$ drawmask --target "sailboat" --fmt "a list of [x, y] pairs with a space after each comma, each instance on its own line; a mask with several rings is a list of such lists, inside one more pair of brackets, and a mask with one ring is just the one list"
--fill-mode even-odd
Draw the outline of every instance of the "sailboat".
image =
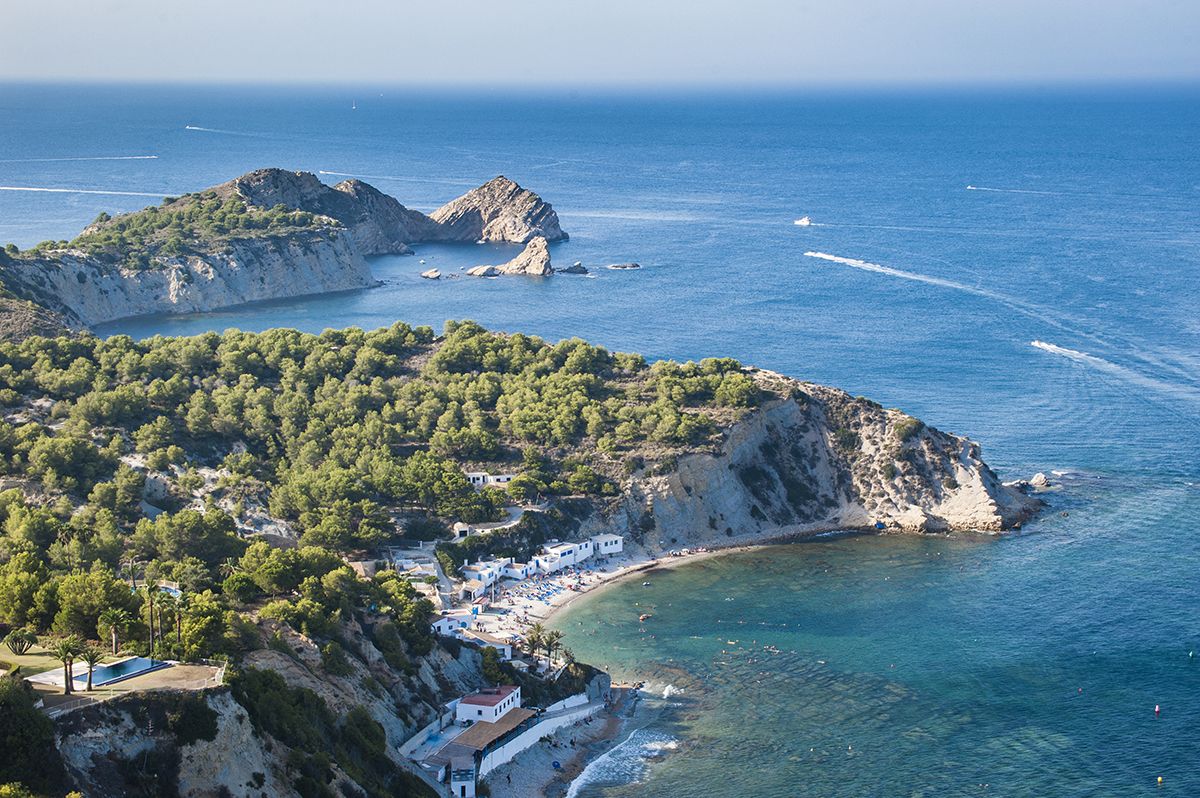
[[357, 107], [356, 100], [352, 100], [352, 111], [357, 109]]

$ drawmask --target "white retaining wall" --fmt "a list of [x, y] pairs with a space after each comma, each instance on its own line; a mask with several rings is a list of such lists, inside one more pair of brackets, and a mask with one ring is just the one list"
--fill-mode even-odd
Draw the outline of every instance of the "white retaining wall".
[[583, 707], [555, 718], [543, 721], [527, 730], [507, 743], [491, 751], [484, 756], [479, 766], [478, 777], [482, 778], [496, 768], [510, 761], [518, 754], [532, 746], [543, 737], [551, 734], [561, 728], [571, 725], [577, 721], [595, 714], [605, 706], [601, 701]]
[[580, 693], [569, 697], [551, 705], [545, 708], [545, 713], [552, 713], [588, 703], [589, 699], [586, 693]]

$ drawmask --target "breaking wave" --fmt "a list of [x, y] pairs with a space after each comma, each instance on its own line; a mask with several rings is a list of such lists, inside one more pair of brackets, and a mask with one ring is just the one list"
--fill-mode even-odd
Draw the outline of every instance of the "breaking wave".
[[566, 794], [566, 798], [578, 798], [582, 790], [594, 784], [614, 785], [635, 784], [643, 779], [650, 762], [678, 748], [678, 739], [666, 733], [643, 729], [634, 731], [622, 742], [588, 764], [580, 774], [572, 781]]

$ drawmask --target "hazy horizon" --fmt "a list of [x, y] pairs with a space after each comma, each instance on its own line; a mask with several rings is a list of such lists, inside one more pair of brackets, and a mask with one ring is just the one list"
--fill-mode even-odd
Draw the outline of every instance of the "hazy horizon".
[[1200, 80], [1200, 6], [1172, 0], [1151, 0], [1142, 4], [1095, 4], [1074, 0], [991, 0], [968, 4], [946, 0], [917, 0], [901, 5], [882, 0], [827, 4], [794, 0], [748, 0], [737, 5], [666, 0], [655, 3], [614, 0], [601, 6], [557, 4], [537, 0], [466, 4], [453, 17], [426, 5], [364, 0], [349, 8], [308, 0], [222, 0], [182, 6], [139, 0], [80, 7], [64, 0], [6, 8], [7, 37], [0, 55], [0, 82], [398, 86], [409, 88], [737, 88], [792, 89], [1189, 83]]

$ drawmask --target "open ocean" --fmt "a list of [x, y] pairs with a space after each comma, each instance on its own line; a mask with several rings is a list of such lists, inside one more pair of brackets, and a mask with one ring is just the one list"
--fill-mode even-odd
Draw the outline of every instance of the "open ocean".
[[[671, 710], [572, 788], [577, 796], [1200, 796], [1200, 182], [1200, 90], [1193, 88], [1001, 92], [629, 96], [406, 93], [394, 90], [0, 86], [0, 243], [70, 238], [101, 211], [128, 211], [268, 165], [314, 171], [332, 183], [352, 174], [426, 212], [499, 173], [553, 202], [572, 240], [551, 247], [556, 264], [583, 260], [591, 277], [424, 282], [418, 272], [493, 262], [515, 248], [420, 246], [417, 256], [376, 259], [379, 289], [194, 315], [133, 320], [105, 326], [103, 334], [188, 334], [227, 328], [382, 326], [397, 320], [439, 326], [446, 318], [474, 318], [487, 326], [557, 338], [577, 335], [612, 348], [678, 359], [723, 355], [862, 394], [984, 443], [984, 455], [1006, 480], [1059, 471], [1063, 487], [1042, 519], [1007, 537], [840, 538], [718, 557], [582, 598], [558, 621], [577, 657], [672, 686]], [[594, 266], [636, 260], [644, 269], [618, 273]]]

